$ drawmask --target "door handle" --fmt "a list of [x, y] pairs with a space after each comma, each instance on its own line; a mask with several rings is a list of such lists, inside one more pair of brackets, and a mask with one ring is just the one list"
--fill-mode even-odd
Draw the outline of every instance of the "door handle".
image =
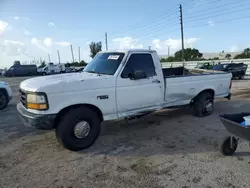
[[160, 83], [160, 80], [156, 79], [151, 82], [153, 83]]

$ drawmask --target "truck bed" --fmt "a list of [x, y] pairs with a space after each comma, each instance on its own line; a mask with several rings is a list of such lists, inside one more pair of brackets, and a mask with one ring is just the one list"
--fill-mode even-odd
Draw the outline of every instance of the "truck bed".
[[213, 93], [215, 98], [220, 97], [226, 97], [230, 91], [230, 87], [229, 89], [231, 74], [219, 71], [208, 70], [198, 69], [188, 69], [181, 67], [177, 67], [175, 68], [164, 68], [162, 69], [164, 77], [165, 90], [164, 94], [165, 106], [176, 106], [189, 104], [194, 97], [198, 95], [202, 91], [207, 90], [207, 89]]
[[223, 74], [223, 72], [219, 71], [208, 70], [200, 69], [187, 69], [183, 67], [176, 67], [172, 68], [162, 68], [163, 73], [164, 77], [164, 78], [168, 78], [184, 76], [201, 75], [219, 74]]

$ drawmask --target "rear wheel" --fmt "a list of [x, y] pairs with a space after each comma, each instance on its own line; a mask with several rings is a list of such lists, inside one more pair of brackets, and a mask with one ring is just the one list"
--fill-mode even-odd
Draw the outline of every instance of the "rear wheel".
[[8, 98], [5, 92], [1, 91], [0, 92], [0, 110], [1, 110], [5, 108], [6, 108], [6, 107], [8, 103]]
[[208, 92], [204, 92], [199, 95], [198, 95], [194, 101], [193, 108], [193, 112], [194, 116], [201, 117], [203, 117], [211, 115], [213, 111], [214, 105], [214, 99], [212, 94]]
[[244, 75], [238, 77], [240, 78], [238, 79], [243, 80], [244, 79]]
[[85, 149], [89, 147], [95, 142], [99, 135], [101, 128], [101, 122], [99, 117], [95, 111], [86, 107], [77, 107], [79, 108], [74, 108], [70, 109], [67, 113], [63, 115], [57, 127], [56, 128], [56, 136], [59, 142], [66, 148], [73, 151], [77, 151]]
[[220, 148], [220, 152], [224, 155], [228, 156], [234, 154], [237, 148], [238, 144], [238, 140], [234, 137], [229, 136], [225, 138], [221, 144]]

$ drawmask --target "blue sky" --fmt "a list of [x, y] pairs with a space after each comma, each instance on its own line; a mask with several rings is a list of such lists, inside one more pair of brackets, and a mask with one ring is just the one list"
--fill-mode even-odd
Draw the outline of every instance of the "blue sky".
[[250, 4], [249, 0], [168, 0], [156, 0], [152, 1], [146, 0], [76, 0], [72, 1], [68, 0], [21, 0], [0, 0], [0, 68], [10, 66], [14, 60], [28, 61], [42, 59], [48, 61], [48, 53], [51, 57], [51, 61], [58, 62], [57, 57], [57, 50], [59, 50], [62, 62], [72, 61], [69, 44], [73, 45], [75, 59], [78, 59], [78, 46], [81, 46], [81, 60], [90, 61], [88, 45], [90, 41], [102, 41], [105, 50], [104, 33], [108, 32], [108, 41], [109, 49], [146, 48], [150, 46], [161, 54], [167, 54], [169, 45], [171, 53], [173, 53], [180, 48], [180, 32], [178, 3], [182, 3], [183, 9], [185, 47], [193, 47], [197, 48], [202, 52], [239, 51], [246, 47], [250, 46], [249, 34], [250, 8]]

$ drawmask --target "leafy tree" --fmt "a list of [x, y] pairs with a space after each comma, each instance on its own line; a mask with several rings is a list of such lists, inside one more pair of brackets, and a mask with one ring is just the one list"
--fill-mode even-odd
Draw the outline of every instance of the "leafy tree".
[[70, 66], [77, 67], [83, 67], [87, 65], [87, 63], [86, 62], [82, 60], [79, 64], [79, 62], [75, 62], [69, 63], [68, 61], [65, 65], [65, 67], [72, 67]]
[[21, 65], [20, 61], [18, 60], [16, 60], [16, 62], [15, 60], [13, 64], [16, 65]]
[[219, 57], [215, 57], [210, 60], [219, 60]]
[[161, 57], [160, 62], [172, 62], [176, 61], [175, 57], [174, 56], [170, 56], [166, 58], [162, 58]]
[[[187, 48], [185, 49], [184, 50], [184, 60], [187, 61], [191, 61], [200, 60], [202, 58], [203, 54], [198, 51], [200, 50], [193, 48]], [[180, 50], [176, 52], [175, 51], [174, 58], [175, 56], [175, 60], [180, 61], [182, 60], [182, 50]]]
[[91, 42], [89, 46], [90, 50], [90, 57], [93, 58], [98, 52], [102, 51], [102, 43], [100, 42]]
[[235, 59], [245, 59], [250, 58], [250, 48], [245, 48], [247, 49], [244, 49], [242, 53], [238, 54], [233, 58]]
[[225, 58], [228, 59], [232, 58], [231, 57], [231, 54], [226, 54]]
[[46, 65], [45, 61], [42, 61], [41, 65], [37, 68], [44, 68]]

